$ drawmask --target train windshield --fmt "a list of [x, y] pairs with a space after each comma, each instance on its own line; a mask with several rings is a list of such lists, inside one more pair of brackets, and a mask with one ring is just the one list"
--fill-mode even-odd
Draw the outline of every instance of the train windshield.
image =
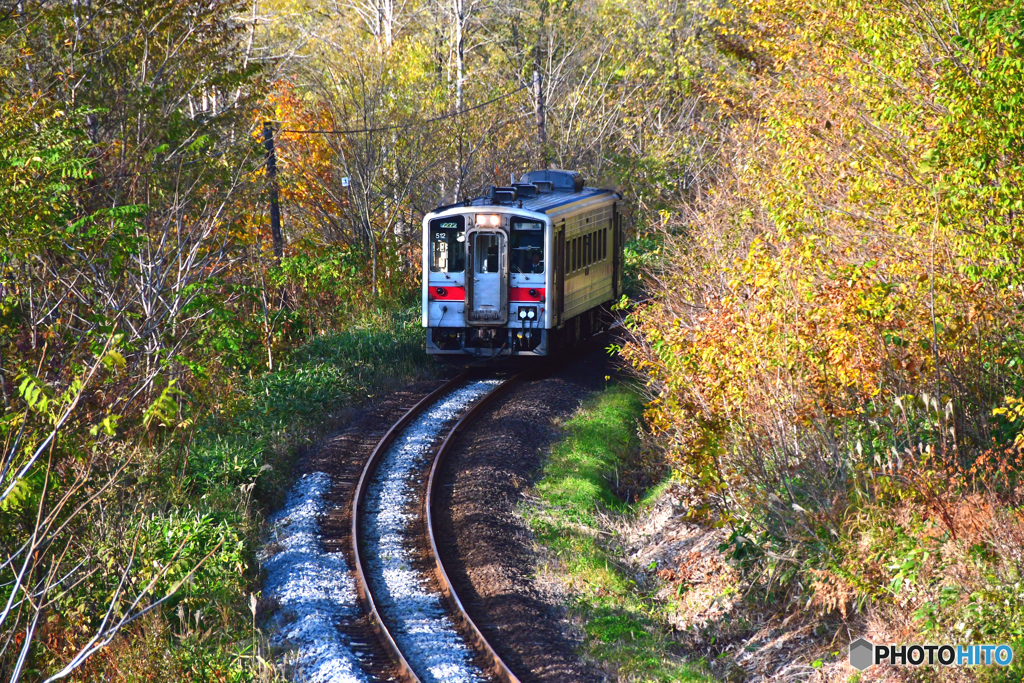
[[510, 225], [511, 235], [510, 265], [512, 273], [544, 273], [544, 223], [536, 220], [520, 218], [513, 218]]
[[429, 224], [429, 237], [431, 248], [431, 256], [430, 267], [432, 272], [457, 273], [463, 272], [465, 267], [465, 219], [461, 215], [447, 218], [431, 220]]

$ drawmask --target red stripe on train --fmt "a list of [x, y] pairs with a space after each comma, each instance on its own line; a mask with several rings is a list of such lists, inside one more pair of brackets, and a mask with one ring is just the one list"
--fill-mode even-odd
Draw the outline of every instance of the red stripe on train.
[[428, 297], [431, 300], [446, 301], [465, 301], [466, 296], [464, 287], [429, 286], [428, 289]]
[[545, 291], [543, 287], [534, 288], [512, 287], [510, 289], [509, 302], [543, 302], [545, 299]]

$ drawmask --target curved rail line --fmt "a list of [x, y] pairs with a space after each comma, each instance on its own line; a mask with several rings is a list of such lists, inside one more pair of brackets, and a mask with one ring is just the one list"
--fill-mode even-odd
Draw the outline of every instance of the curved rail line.
[[[434, 403], [466, 383], [474, 374], [468, 370], [450, 380], [421, 400], [401, 417], [388, 431], [376, 446], [364, 465], [353, 499], [352, 532], [357, 594], [369, 617], [371, 625], [394, 660], [400, 677], [409, 683], [423, 683], [405, 657], [379, 611], [365, 572], [360, 538], [365, 498], [376, 469], [384, 455], [398, 436]], [[457, 595], [439, 557], [433, 530], [431, 508], [434, 497], [433, 492], [437, 479], [437, 472], [457, 434], [488, 405], [521, 381], [526, 373], [522, 372], [504, 381], [479, 399], [456, 421], [435, 453], [428, 477], [425, 507], [426, 522], [425, 527], [433, 557], [437, 582], [455, 618], [455, 623], [489, 666], [489, 673], [504, 683], [519, 683], [519, 679], [508, 668], [471, 619]]]
[[479, 416], [492, 401], [504, 394], [521, 381], [526, 373], [518, 374], [507, 380], [476, 402], [453, 426], [436, 452], [428, 477], [425, 505], [426, 526], [435, 565], [435, 574], [442, 591], [464, 632], [490, 665], [492, 674], [503, 683], [521, 683], [512, 672], [489, 643], [469, 615], [458, 596], [441, 560], [435, 537], [432, 514], [435, 486], [439, 478], [437, 475], [457, 436], [463, 428]]

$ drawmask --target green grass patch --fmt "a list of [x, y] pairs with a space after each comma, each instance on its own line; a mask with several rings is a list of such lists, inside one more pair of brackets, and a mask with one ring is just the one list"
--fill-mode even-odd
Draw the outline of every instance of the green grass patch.
[[639, 398], [627, 387], [617, 385], [598, 395], [566, 424], [567, 436], [554, 449], [536, 490], [541, 503], [526, 513], [537, 540], [550, 550], [562, 566], [561, 572], [573, 590], [571, 609], [584, 626], [586, 654], [617, 673], [619, 681], [682, 682], [714, 681], [700, 666], [684, 662], [659, 606], [644, 593], [605, 545], [607, 537], [599, 512], [628, 516], [644, 508], [660, 487], [656, 487], [638, 503], [629, 506], [617, 497], [613, 485], [617, 474], [630, 464], [640, 447], [636, 429], [644, 408]]
[[378, 318], [336, 333], [317, 337], [295, 350], [286, 365], [252, 379], [239, 379], [235, 399], [199, 424], [183, 480], [189, 494], [210, 495], [229, 493], [240, 486], [256, 483], [255, 497], [266, 505], [276, 506], [290, 481], [291, 466], [298, 451], [341, 424], [348, 410], [387, 391], [432, 374], [433, 367], [424, 350], [423, 329], [409, 314]]

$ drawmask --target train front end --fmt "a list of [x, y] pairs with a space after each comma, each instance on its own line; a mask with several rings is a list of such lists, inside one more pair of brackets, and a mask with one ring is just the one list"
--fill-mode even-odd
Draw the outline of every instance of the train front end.
[[432, 212], [423, 219], [423, 325], [427, 330], [426, 350], [433, 355], [483, 359], [504, 356], [543, 356], [548, 354], [548, 334], [551, 327], [550, 309], [553, 260], [550, 256], [553, 252], [551, 222], [545, 214], [514, 207], [496, 204], [485, 206], [460, 205]]

